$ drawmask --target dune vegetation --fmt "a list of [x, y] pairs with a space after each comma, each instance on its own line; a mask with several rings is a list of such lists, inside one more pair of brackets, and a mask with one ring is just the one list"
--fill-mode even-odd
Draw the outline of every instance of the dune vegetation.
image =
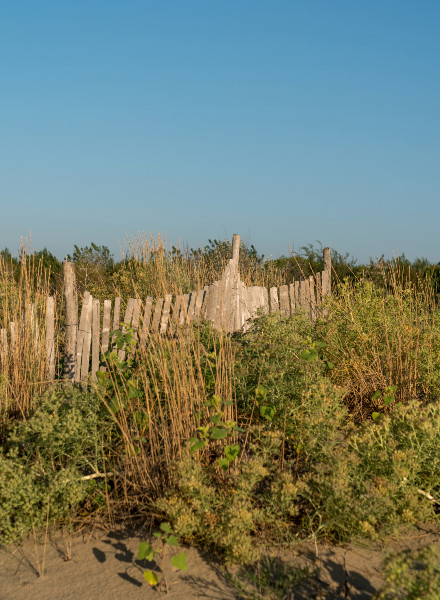
[[[97, 377], [74, 387], [62, 380], [63, 319], [62, 264], [47, 250], [31, 254], [24, 247], [16, 260], [5, 249], [0, 256], [0, 328], [21, 320], [31, 304], [37, 321], [44, 297], [54, 295], [56, 308], [57, 354], [56, 381], [45, 381], [45, 354], [36, 351], [34, 336], [21, 339], [19, 352], [0, 355], [0, 543], [14, 543], [49, 526], [70, 531], [87, 525], [121, 523], [166, 523], [179, 543], [207, 548], [228, 564], [256, 565], [269, 548], [291, 548], [301, 539], [320, 540], [333, 544], [381, 539], [420, 522], [438, 521], [440, 506], [440, 327], [439, 297], [440, 267], [425, 260], [373, 260], [365, 266], [334, 250], [332, 294], [327, 300], [327, 318], [314, 321], [301, 311], [286, 319], [277, 314], [259, 316], [248, 332], [225, 335], [202, 322], [177, 329], [172, 336], [153, 335], [119, 362], [114, 351], [107, 352]], [[213, 240], [204, 249], [184, 250], [167, 246], [164, 240], [142, 237], [127, 241], [122, 260], [115, 262], [105, 246], [76, 247], [69, 259], [75, 262], [79, 293], [87, 289], [97, 298], [158, 296], [165, 291], [187, 293], [219, 278], [231, 252], [230, 243]], [[280, 285], [323, 268], [320, 249], [308, 245], [296, 256], [267, 260], [252, 246], [241, 245], [240, 272], [246, 285]], [[388, 587], [381, 592], [383, 598], [420, 597], [407, 595], [392, 586], [396, 562], [389, 561]], [[117, 334], [118, 344], [132, 344], [130, 330]], [[429, 581], [437, 581], [435, 594], [440, 594], [439, 574], [434, 565]]]

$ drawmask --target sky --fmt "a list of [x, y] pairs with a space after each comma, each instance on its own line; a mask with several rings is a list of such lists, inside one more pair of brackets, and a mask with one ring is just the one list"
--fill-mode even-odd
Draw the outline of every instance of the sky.
[[118, 259], [125, 239], [141, 232], [165, 235], [169, 243], [201, 247], [210, 239], [226, 239], [237, 233], [267, 256], [287, 255], [316, 240], [363, 262], [384, 255], [402, 254], [440, 262], [440, 2], [436, 0], [183, 0], [77, 0], [73, 2], [22, 0], [1, 3], [0, 15], [0, 248], [8, 247], [15, 255], [21, 238], [30, 236], [33, 249], [46, 247], [61, 259], [77, 245], [107, 245]]

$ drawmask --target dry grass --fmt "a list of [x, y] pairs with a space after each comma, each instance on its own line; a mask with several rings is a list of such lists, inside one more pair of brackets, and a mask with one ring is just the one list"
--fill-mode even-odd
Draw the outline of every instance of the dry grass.
[[[29, 255], [26, 245], [21, 246], [21, 262], [16, 269], [12, 263], [0, 256], [0, 411], [0, 421], [12, 414], [19, 414], [24, 417], [31, 406], [34, 395], [42, 392], [47, 386], [48, 362], [46, 352], [46, 309], [47, 299], [50, 294], [49, 281], [50, 273], [43, 272], [41, 263], [37, 263], [34, 255]], [[55, 298], [55, 331], [56, 335], [55, 348], [59, 348], [58, 305], [57, 298]]]
[[379, 263], [377, 267], [381, 282], [380, 286], [366, 279], [355, 282], [339, 282], [335, 287], [333, 295], [327, 302], [329, 313], [328, 321], [321, 328], [328, 358], [334, 365], [333, 380], [347, 389], [347, 400], [351, 409], [359, 418], [363, 418], [373, 410], [379, 408], [380, 399], [374, 401], [370, 398], [377, 391], [393, 385], [397, 386], [396, 398], [404, 402], [416, 398], [422, 399], [437, 394], [439, 387], [438, 378], [440, 354], [440, 320], [432, 285], [429, 280], [415, 282], [405, 275], [398, 262]]

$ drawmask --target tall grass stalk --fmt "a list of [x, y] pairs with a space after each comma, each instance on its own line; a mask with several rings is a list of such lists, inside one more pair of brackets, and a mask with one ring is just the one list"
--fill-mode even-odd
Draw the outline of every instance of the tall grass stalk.
[[334, 382], [346, 388], [348, 402], [354, 413], [363, 418], [379, 405], [380, 400], [373, 401], [372, 397], [375, 392], [393, 385], [397, 386], [396, 399], [405, 402], [411, 399], [437, 397], [440, 391], [440, 382], [438, 378], [440, 354], [440, 316], [432, 284], [428, 279], [414, 282], [403, 273], [398, 261], [378, 263], [377, 270], [380, 275], [380, 284], [368, 280], [368, 275], [360, 280], [339, 282], [334, 286], [333, 294], [327, 301], [328, 319], [317, 327], [326, 345], [326, 357], [335, 365], [331, 375]]
[[[48, 385], [47, 377], [48, 359], [46, 352], [46, 307], [47, 299], [51, 294], [49, 283], [50, 273], [43, 270], [41, 261], [37, 262], [34, 255], [30, 254], [26, 243], [21, 245], [20, 262], [18, 267], [0, 255], [0, 327], [2, 331], [0, 341], [0, 421], [3, 422], [11, 414], [19, 414], [24, 417], [31, 406], [33, 396], [41, 393]], [[58, 323], [57, 298], [55, 294], [55, 335], [60, 337]], [[55, 348], [59, 347], [59, 341], [56, 337]]]

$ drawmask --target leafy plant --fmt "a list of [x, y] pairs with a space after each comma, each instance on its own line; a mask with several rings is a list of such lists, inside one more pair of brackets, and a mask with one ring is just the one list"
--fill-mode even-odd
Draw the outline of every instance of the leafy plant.
[[[157, 564], [151, 569], [146, 569], [143, 573], [144, 578], [151, 587], [160, 587], [161, 582], [159, 573], [163, 573], [163, 582], [168, 593], [168, 587], [164, 571], [164, 560], [167, 547], [174, 547], [178, 546], [178, 540], [168, 523], [163, 522], [160, 526], [160, 531], [153, 532], [153, 536], [160, 541], [160, 547], [156, 549], [146, 541], [141, 542], [138, 549], [138, 560], [145, 560], [149, 562], [154, 561], [155, 557], [159, 557], [159, 564]], [[187, 565], [185, 552], [181, 551], [180, 553], [171, 557], [171, 565], [175, 568], [182, 571], [187, 571]]]
[[426, 600], [437, 600], [440, 596], [440, 543], [433, 543], [415, 551], [407, 550], [390, 554], [385, 561], [383, 568], [383, 574], [387, 584], [373, 597], [377, 600], [418, 600], [422, 598]]

